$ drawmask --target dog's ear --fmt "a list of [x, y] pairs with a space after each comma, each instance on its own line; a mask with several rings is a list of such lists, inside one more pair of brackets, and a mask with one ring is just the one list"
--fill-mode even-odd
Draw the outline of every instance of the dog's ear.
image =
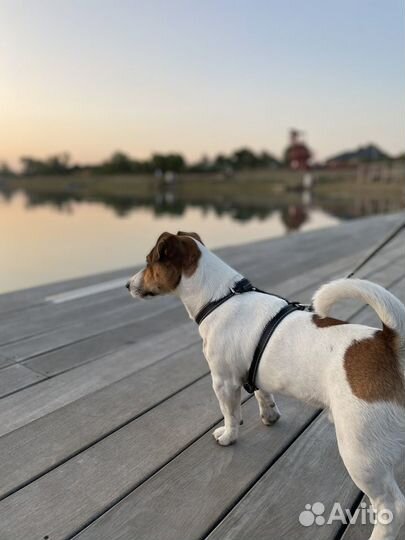
[[180, 240], [176, 235], [167, 232], [163, 232], [160, 236], [157, 241], [155, 246], [150, 253], [148, 257], [150, 263], [154, 263], [160, 261], [165, 261], [170, 260], [177, 259], [181, 253], [182, 248]]
[[190, 232], [178, 231], [177, 234], [179, 236], [189, 236], [195, 239], [201, 243], [203, 246], [204, 244], [199, 234], [194, 232]]
[[179, 272], [183, 272], [189, 277], [196, 269], [201, 252], [196, 243], [185, 235], [176, 235], [166, 232], [160, 235], [155, 246], [147, 257], [147, 262], [151, 264], [158, 262], [165, 263], [169, 263], [176, 268]]

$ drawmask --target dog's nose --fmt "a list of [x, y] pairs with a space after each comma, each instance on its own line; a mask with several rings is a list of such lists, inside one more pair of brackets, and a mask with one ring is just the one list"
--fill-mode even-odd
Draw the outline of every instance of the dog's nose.
[[130, 288], [130, 281], [128, 281], [125, 286], [129, 291]]

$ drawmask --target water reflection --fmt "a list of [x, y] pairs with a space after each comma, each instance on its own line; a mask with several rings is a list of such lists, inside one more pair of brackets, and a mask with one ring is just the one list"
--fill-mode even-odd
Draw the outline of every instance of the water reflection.
[[[179, 216], [165, 210], [158, 213], [151, 207], [139, 207], [121, 217], [110, 207], [98, 202], [72, 201], [64, 204], [62, 210], [49, 203], [33, 206], [20, 192], [7, 201], [0, 197], [0, 241], [2, 260], [0, 267], [0, 293], [50, 282], [131, 266], [142, 263], [153, 242], [162, 231], [194, 230], [199, 232], [208, 246], [213, 248], [225, 245], [238, 244], [283, 235], [288, 231], [280, 211], [273, 211], [265, 219], [253, 217], [247, 221], [237, 221], [228, 213], [220, 208], [219, 213], [207, 205], [205, 209], [187, 206]], [[307, 229], [332, 226], [338, 221], [317, 209], [309, 211], [309, 218], [302, 228]]]
[[227, 183], [202, 187], [174, 185], [152, 186], [144, 184], [134, 187], [130, 182], [113, 185], [92, 179], [82, 183], [64, 179], [60, 182], [54, 179], [28, 182], [24, 185], [0, 185], [0, 241], [2, 260], [0, 271], [0, 292], [51, 282], [132, 265], [142, 262], [153, 240], [164, 230], [197, 230], [210, 247], [235, 244], [333, 225], [341, 220], [371, 214], [396, 211], [404, 207], [403, 191], [384, 189], [322, 192], [296, 189], [279, 192], [268, 189], [268, 184], [250, 186]]
[[[36, 181], [32, 181], [32, 186], [25, 186], [22, 190], [26, 198], [27, 208], [48, 205], [62, 212], [70, 212], [72, 203], [87, 202], [98, 202], [113, 210], [117, 216], [124, 217], [136, 209], [148, 209], [156, 216], [183, 216], [188, 208], [198, 208], [204, 213], [210, 211], [219, 217], [226, 215], [239, 222], [247, 222], [254, 218], [264, 220], [277, 210], [281, 212], [282, 219], [288, 231], [299, 230], [306, 221], [312, 208], [320, 208], [332, 216], [342, 219], [349, 219], [366, 215], [394, 212], [405, 207], [405, 190], [391, 189], [385, 190], [383, 186], [376, 190], [366, 189], [349, 191], [313, 193], [309, 190], [296, 190], [273, 193], [255, 191], [256, 186], [251, 189], [247, 186], [234, 190], [232, 185], [216, 190], [209, 186], [207, 190], [203, 188], [190, 192], [184, 191], [176, 185], [154, 185], [135, 193], [111, 189], [104, 193], [96, 189], [83, 189], [79, 182], [70, 181], [64, 185], [62, 189], [53, 189], [52, 186], [37, 188]], [[0, 183], [0, 192], [6, 201], [22, 188]]]

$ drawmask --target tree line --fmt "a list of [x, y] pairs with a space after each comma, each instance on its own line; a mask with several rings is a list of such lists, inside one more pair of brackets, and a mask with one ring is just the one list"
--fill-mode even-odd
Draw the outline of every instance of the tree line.
[[[68, 153], [62, 153], [51, 156], [43, 160], [28, 156], [21, 157], [21, 166], [18, 173], [5, 163], [0, 161], [0, 178], [19, 176], [28, 176], [65, 175], [83, 172], [96, 175], [136, 174], [195, 173], [222, 173], [229, 176], [235, 171], [270, 168], [274, 169], [288, 166], [288, 147], [281, 161], [267, 151], [256, 152], [246, 147], [234, 151], [229, 154], [221, 153], [211, 158], [206, 156], [195, 162], [189, 162], [179, 153], [155, 153], [149, 159], [143, 160], [135, 159], [123, 152], [118, 151], [114, 153], [107, 159], [98, 164], [82, 165], [73, 163]], [[352, 151], [344, 152], [326, 160], [326, 164], [333, 163], [352, 165], [374, 161], [405, 159], [405, 154], [392, 157], [375, 145], [371, 144]]]
[[229, 154], [219, 154], [213, 158], [204, 157], [200, 160], [195, 162], [188, 162], [180, 153], [170, 153], [166, 154], [158, 153], [152, 155], [149, 159], [143, 160], [135, 159], [123, 152], [114, 152], [110, 158], [97, 164], [85, 165], [73, 164], [68, 153], [63, 153], [51, 156], [43, 160], [28, 156], [21, 157], [21, 168], [18, 173], [10, 168], [5, 162], [0, 163], [0, 177], [23, 176], [65, 175], [84, 171], [94, 174], [153, 174], [170, 172], [174, 173], [191, 172], [216, 172], [231, 173], [239, 170], [271, 167], [276, 168], [282, 165], [273, 155], [265, 151], [257, 153], [247, 148], [242, 148]]

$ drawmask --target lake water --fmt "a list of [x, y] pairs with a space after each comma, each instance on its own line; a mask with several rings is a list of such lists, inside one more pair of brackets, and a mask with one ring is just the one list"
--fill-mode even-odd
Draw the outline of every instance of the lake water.
[[205, 205], [183, 206], [170, 210], [170, 199], [162, 206], [161, 200], [155, 204], [125, 207], [125, 211], [101, 202], [81, 201], [64, 201], [34, 200], [21, 192], [15, 192], [6, 196], [0, 194], [0, 293], [94, 273], [131, 266], [142, 262], [159, 234], [164, 231], [177, 232], [177, 230], [197, 231], [210, 248], [284, 235], [293, 230], [303, 231], [336, 225], [341, 219], [304, 199], [298, 204], [280, 205], [280, 209], [270, 209], [255, 212], [250, 208], [239, 207], [235, 212], [231, 207], [224, 211]]

